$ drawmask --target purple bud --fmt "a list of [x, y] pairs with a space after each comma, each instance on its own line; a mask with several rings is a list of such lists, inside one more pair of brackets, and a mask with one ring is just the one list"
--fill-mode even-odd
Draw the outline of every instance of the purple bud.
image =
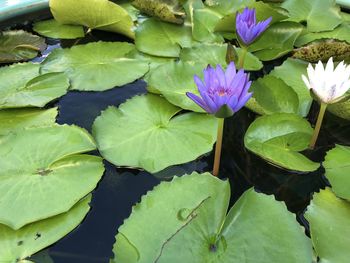
[[236, 18], [236, 32], [240, 40], [243, 44], [247, 46], [250, 44], [266, 30], [270, 23], [272, 19], [272, 17], [269, 18], [260, 22], [256, 23], [256, 14], [255, 9], [253, 9], [245, 8], [242, 13], [237, 13]]

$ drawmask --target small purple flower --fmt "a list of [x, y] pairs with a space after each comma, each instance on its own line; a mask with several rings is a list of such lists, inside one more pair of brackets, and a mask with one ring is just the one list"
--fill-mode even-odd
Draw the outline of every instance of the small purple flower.
[[236, 18], [236, 32], [239, 38], [243, 44], [247, 46], [248, 45], [252, 43], [261, 33], [265, 31], [272, 19], [272, 17], [269, 18], [263, 21], [256, 23], [256, 13], [255, 9], [253, 9], [245, 8], [242, 13], [237, 13]]
[[207, 112], [215, 115], [220, 118], [223, 118], [231, 116], [245, 105], [252, 95], [252, 93], [248, 93], [251, 83], [249, 80], [249, 74], [245, 73], [243, 69], [236, 72], [235, 64], [232, 61], [228, 66], [225, 73], [220, 65], [217, 65], [216, 69], [209, 65], [204, 71], [204, 84], [202, 81], [196, 74], [194, 79], [201, 97], [187, 91], [186, 95]]

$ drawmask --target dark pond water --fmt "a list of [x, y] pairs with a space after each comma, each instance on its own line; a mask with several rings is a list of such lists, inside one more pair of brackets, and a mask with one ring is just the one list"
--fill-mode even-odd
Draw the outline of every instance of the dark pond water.
[[[134, 169], [118, 168], [105, 161], [106, 170], [102, 179], [93, 193], [91, 210], [81, 225], [67, 236], [49, 248], [47, 252], [55, 263], [87, 263], [91, 262], [107, 263], [112, 256], [112, 248], [118, 228], [130, 214], [132, 206], [148, 191], [163, 180], [168, 180], [174, 175], [180, 176], [186, 173], [210, 171], [212, 167], [213, 153], [209, 153], [195, 161], [182, 165], [169, 168], [155, 175]], [[255, 119], [256, 115], [248, 110], [244, 109], [234, 116], [228, 119], [225, 124], [223, 144], [222, 161], [220, 177], [228, 179], [231, 185], [231, 204], [233, 204], [246, 189], [255, 186], [256, 190], [269, 194], [274, 194], [277, 200], [285, 201], [289, 210], [296, 213], [298, 221], [305, 226], [307, 232], [308, 226], [302, 215], [310, 200], [312, 193], [327, 185], [323, 167], [314, 173], [302, 174], [287, 171], [273, 166], [246, 150], [243, 144], [243, 136], [251, 122]], [[137, 94], [146, 93], [146, 83], [141, 80], [134, 83], [102, 92], [78, 92], [72, 91], [46, 107], [59, 106], [59, 112], [58, 123], [75, 124], [90, 131], [93, 121], [106, 108], [111, 105], [117, 106]], [[345, 145], [350, 145], [349, 135], [350, 129], [350, 123], [336, 118], [328, 114], [318, 142], [322, 147], [317, 148], [314, 152], [305, 152], [314, 161], [322, 161], [326, 150], [338, 143]], [[118, 35], [98, 32], [94, 32], [91, 36], [83, 40], [78, 44], [99, 40], [127, 41]], [[60, 45], [66, 47], [72, 45], [75, 41], [64, 41], [48, 40], [51, 48]], [[314, 105], [310, 114], [310, 121], [314, 122], [319, 106]], [[264, 71], [268, 71], [277, 64], [281, 64], [282, 60], [265, 65]], [[260, 76], [263, 72], [255, 73], [255, 77]], [[45, 262], [41, 258], [38, 263]], [[29, 24], [25, 29], [30, 30]]]

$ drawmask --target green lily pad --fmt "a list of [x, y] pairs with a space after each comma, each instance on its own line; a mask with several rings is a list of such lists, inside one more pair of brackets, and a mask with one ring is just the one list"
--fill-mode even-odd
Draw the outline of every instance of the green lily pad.
[[194, 8], [192, 11], [192, 22], [191, 20], [192, 28], [192, 33], [193, 37], [196, 41], [208, 43], [220, 43], [224, 42], [223, 37], [219, 34], [215, 32], [215, 27], [218, 22], [222, 17], [222, 15], [208, 8]]
[[13, 132], [17, 130], [30, 127], [49, 126], [54, 124], [58, 113], [56, 108], [52, 108], [47, 110], [43, 110], [34, 108], [25, 108], [21, 109], [16, 109], [0, 110], [0, 124], [1, 122], [0, 131], [0, 135], [4, 135], [10, 132]]
[[162, 22], [153, 18], [150, 18], [143, 22], [137, 27], [136, 31], [136, 35], [135, 44], [137, 49], [142, 52], [150, 55], [168, 57], [178, 57], [182, 48], [191, 47], [193, 42], [192, 37], [191, 27], [183, 25], [183, 26]]
[[213, 10], [222, 14], [225, 15], [233, 13], [235, 13], [239, 10], [247, 6], [253, 5], [252, 4], [256, 1], [254, 0], [244, 0], [236, 1], [218, 0], [206, 0], [205, 3], [205, 4]]
[[345, 41], [350, 44], [350, 25], [346, 23], [344, 23], [332, 30], [333, 31], [319, 32], [317, 33], [309, 32], [298, 37], [298, 38], [295, 43], [295, 46], [300, 47], [316, 40], [325, 39], [336, 39], [340, 41]]
[[332, 104], [327, 107], [327, 111], [328, 111], [337, 116], [347, 120], [350, 120], [350, 100], [347, 101], [333, 104]]
[[227, 44], [206, 44], [202, 43], [204, 44], [197, 45], [191, 48], [185, 48], [181, 50], [180, 56], [180, 60], [184, 62], [188, 62], [194, 64], [203, 64], [203, 70], [205, 66], [211, 64], [209, 65], [216, 66], [217, 64], [226, 65], [226, 58]]
[[194, 64], [187, 62], [170, 62], [165, 64], [158, 67], [149, 77], [148, 86], [151, 87], [149, 90], [154, 91], [161, 94], [171, 103], [184, 109], [185, 109], [197, 112], [204, 112], [204, 110], [186, 96], [186, 92], [190, 92], [198, 94], [198, 90], [196, 85], [194, 81], [194, 76], [195, 74], [203, 78], [203, 70], [206, 66], [202, 64]]
[[134, 39], [134, 33], [132, 29], [134, 25], [132, 19], [126, 10], [117, 4], [107, 0], [51, 0], [49, 2], [51, 11], [54, 17], [59, 23], [66, 24], [81, 25], [89, 28], [90, 29], [95, 29], [119, 33]]
[[[54, 243], [69, 233], [81, 223], [88, 212], [90, 208], [88, 203], [92, 200], [90, 195], [79, 202], [71, 209], [67, 212], [56, 216], [30, 224], [18, 230], [14, 230], [4, 225], [0, 225], [0, 236], [2, 237], [0, 240], [0, 254], [1, 262], [31, 262], [24, 259], [46, 247]], [[31, 205], [33, 209], [37, 204]]]
[[1, 81], [0, 86], [0, 108], [14, 108], [32, 106], [39, 107], [43, 107], [49, 102], [66, 94], [69, 85], [69, 81], [64, 73], [52, 73], [40, 75], [39, 73], [40, 65], [31, 63], [24, 63], [22, 64], [16, 64], [0, 68], [0, 77]]
[[297, 59], [288, 58], [282, 65], [274, 68], [274, 70], [269, 74], [282, 80], [290, 86], [296, 93], [298, 97], [299, 103], [299, 114], [305, 118], [308, 114], [313, 100], [308, 89], [307, 88], [301, 77], [303, 75], [307, 75], [307, 70], [308, 63]]
[[288, 113], [294, 113], [298, 114], [299, 102], [298, 97], [295, 91], [290, 87], [282, 80], [272, 76], [266, 74], [266, 76], [257, 80], [252, 83], [251, 89], [253, 92], [253, 96], [258, 104], [262, 107], [265, 114], [279, 113], [283, 112]]
[[95, 188], [102, 175], [104, 170], [101, 157], [80, 154], [95, 150], [95, 144], [91, 136], [84, 130], [75, 126], [56, 126], [23, 129], [0, 138], [0, 192], [4, 194], [0, 195], [0, 222], [16, 230], [30, 223], [66, 212], [76, 203]]
[[273, 60], [282, 56], [292, 51], [296, 40], [302, 31], [303, 26], [298, 23], [292, 22], [279, 22], [272, 25], [263, 33], [259, 39], [249, 46], [248, 50], [251, 52], [261, 60], [266, 61]]
[[[175, 58], [167, 57], [161, 57], [149, 55], [138, 51], [135, 48], [135, 51], [131, 53], [129, 53], [129, 57], [132, 58], [139, 60], [141, 60], [147, 62], [149, 65], [149, 71], [144, 75], [142, 79], [146, 82], [148, 82], [149, 78], [153, 71], [156, 71], [158, 67], [171, 61], [175, 61]], [[157, 91], [153, 91], [156, 93], [157, 93]]]
[[313, 132], [311, 125], [304, 119], [298, 115], [285, 113], [277, 113], [275, 114], [262, 116], [256, 119], [249, 127], [245, 135], [244, 141], [246, 148], [273, 164], [287, 169], [304, 172], [308, 172], [316, 170], [319, 166], [319, 164], [311, 161], [299, 152], [307, 149]]
[[185, 12], [182, 6], [177, 0], [134, 0], [132, 4], [137, 8], [148, 15], [157, 17], [164, 21], [172, 23], [181, 24], [183, 23], [186, 16]]
[[[230, 187], [228, 181], [221, 181], [208, 173], [202, 174], [193, 173], [182, 177], [176, 177], [170, 182], [163, 182], [142, 198], [141, 203], [135, 205], [131, 215], [119, 229], [114, 248], [115, 259], [111, 262], [125, 263], [172, 262], [189, 262], [194, 263], [213, 262], [224, 263], [228, 262], [237, 263], [245, 262], [250, 263], [280, 262], [293, 263], [297, 262], [306, 263], [311, 262], [312, 249], [310, 240], [306, 237], [294, 217], [286, 208], [284, 204], [275, 200], [273, 196], [256, 193], [252, 188], [245, 192], [226, 216], [230, 198]], [[274, 218], [279, 218], [278, 222]]]
[[137, 21], [140, 14], [140, 10], [136, 8], [132, 5], [132, 0], [115, 0], [112, 2], [117, 2], [117, 4], [126, 10], [134, 22], [136, 22]]
[[289, 20], [297, 22], [301, 22], [305, 21], [307, 23], [307, 27], [308, 31], [313, 32], [329, 31], [332, 30], [342, 22], [342, 19], [340, 13], [340, 8], [336, 5], [334, 0], [310, 0], [306, 1], [302, 0], [285, 0], [281, 6], [289, 11], [290, 18]]
[[176, 115], [181, 109], [172, 105], [159, 96], [149, 94], [147, 95], [134, 97], [123, 104], [118, 108], [110, 107], [101, 114], [95, 121], [93, 127], [93, 133], [98, 145], [98, 149], [103, 157], [115, 165], [122, 166], [140, 167], [152, 173], [158, 172], [169, 166], [188, 162], [193, 160], [205, 153], [210, 152], [216, 139], [217, 119], [207, 114], [191, 113]]
[[323, 40], [315, 41], [293, 51], [292, 57], [302, 59], [307, 61], [316, 63], [320, 60], [324, 62], [328, 61], [332, 56], [334, 61], [339, 61], [344, 60], [350, 62], [349, 56], [350, 58], [350, 44], [345, 42], [331, 39], [326, 39], [328, 40]]
[[337, 198], [333, 193], [330, 188], [325, 188], [327, 189], [314, 194], [313, 199], [307, 209], [305, 216], [310, 224], [311, 237], [314, 249], [319, 258], [319, 262], [336, 263], [347, 262], [350, 256], [349, 246], [350, 240], [350, 230], [349, 226], [350, 210], [350, 206], [349, 202]]
[[332, 185], [332, 189], [338, 197], [350, 200], [350, 147], [343, 146], [339, 145], [335, 145], [337, 146], [331, 150], [327, 152], [323, 165], [326, 170], [326, 176]]
[[[185, 48], [181, 50], [180, 57], [180, 61], [187, 62], [195, 64], [203, 64], [203, 70], [205, 66], [209, 64], [215, 67], [218, 63], [224, 67], [226, 66], [226, 60], [227, 44], [200, 44], [202, 45], [197, 45], [191, 48]], [[246, 55], [244, 62], [244, 69], [252, 71], [260, 70], [263, 66], [262, 62], [255, 56], [251, 53], [249, 51]], [[235, 48], [236, 52], [237, 52], [238, 58], [242, 56], [242, 52], [243, 52], [241, 48]]]
[[0, 32], [0, 63], [5, 63], [22, 61], [26, 61], [36, 57], [38, 53], [46, 49], [45, 39], [22, 30], [15, 31], [10, 31]]
[[80, 38], [85, 36], [84, 28], [82, 26], [78, 25], [65, 25], [58, 22], [54, 19], [50, 19], [52, 20], [47, 20], [34, 23], [33, 28], [34, 31], [46, 37], [64, 39], [71, 39]]
[[74, 46], [69, 49], [55, 49], [42, 64], [41, 71], [45, 73], [50, 72], [65, 72], [71, 81], [71, 87], [75, 90], [100, 91], [107, 90], [117, 86], [121, 86], [130, 83], [143, 76], [149, 69], [148, 62], [131, 58], [127, 55], [135, 50], [135, 45], [123, 42], [96, 42], [83, 45]]

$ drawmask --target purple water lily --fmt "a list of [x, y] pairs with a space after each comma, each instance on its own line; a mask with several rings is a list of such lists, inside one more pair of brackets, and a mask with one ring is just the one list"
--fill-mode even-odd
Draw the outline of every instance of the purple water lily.
[[252, 43], [261, 33], [265, 31], [272, 19], [272, 17], [269, 18], [260, 22], [256, 23], [256, 13], [255, 9], [253, 9], [245, 8], [242, 13], [237, 13], [236, 18], [236, 32], [239, 38], [243, 44], [247, 46], [248, 45]]
[[211, 114], [215, 114], [217, 117], [222, 118], [231, 116], [243, 107], [252, 95], [253, 94], [248, 92], [251, 84], [249, 80], [249, 74], [245, 73], [243, 69], [236, 72], [235, 64], [232, 62], [228, 65], [226, 73], [219, 64], [216, 68], [209, 66], [204, 70], [204, 84], [198, 76], [194, 75], [194, 79], [201, 97], [187, 91], [186, 95], [207, 112]]

